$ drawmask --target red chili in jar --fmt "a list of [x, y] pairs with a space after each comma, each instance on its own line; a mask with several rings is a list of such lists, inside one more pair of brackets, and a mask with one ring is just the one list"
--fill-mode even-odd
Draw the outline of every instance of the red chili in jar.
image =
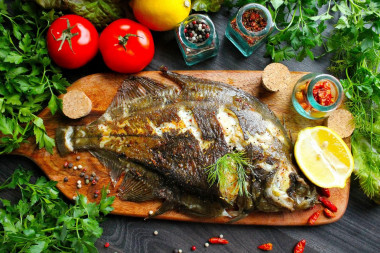
[[266, 27], [267, 23], [267, 21], [261, 16], [259, 12], [254, 9], [250, 9], [246, 11], [245, 11], [242, 16], [242, 22], [245, 28], [250, 31], [255, 32], [261, 31], [262, 30]]
[[329, 106], [335, 102], [335, 100], [332, 96], [332, 93], [331, 82], [330, 82], [326, 80], [321, 80], [323, 81], [319, 81], [313, 88], [313, 96], [317, 103], [318, 102], [320, 105], [325, 106]]

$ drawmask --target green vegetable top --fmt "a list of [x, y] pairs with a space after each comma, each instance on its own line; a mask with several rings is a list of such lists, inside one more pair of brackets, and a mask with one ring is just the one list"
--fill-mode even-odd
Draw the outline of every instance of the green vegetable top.
[[7, 189], [17, 189], [21, 190], [21, 198], [17, 204], [13, 204], [8, 200], [4, 199], [0, 199], [3, 206], [0, 210], [0, 252], [31, 252], [35, 253], [44, 252], [98, 252], [93, 243], [102, 235], [103, 229], [98, 225], [103, 219], [103, 215], [106, 215], [114, 209], [111, 206], [115, 197], [107, 197], [106, 188], [102, 188], [101, 197], [99, 204], [88, 202], [86, 197], [82, 195], [78, 195], [74, 205], [68, 204], [61, 198], [58, 190], [55, 186], [57, 182], [51, 181], [47, 181], [45, 177], [38, 178], [35, 183], [31, 183], [32, 172], [17, 169], [9, 180], [0, 187], [0, 190]]
[[113, 21], [124, 17], [124, 9], [123, 7], [128, 5], [126, 0], [99, 0], [95, 1], [91, 0], [36, 0], [34, 1], [44, 8], [49, 9], [53, 8], [57, 10], [68, 10], [87, 19], [98, 28], [104, 28], [105, 26]]
[[0, 133], [0, 154], [10, 152], [15, 149], [30, 136], [35, 135], [37, 144], [39, 148], [45, 148], [51, 153], [54, 146], [54, 140], [47, 135], [42, 119], [36, 116], [36, 113], [43, 109], [47, 104], [53, 115], [61, 106], [61, 101], [57, 98], [56, 94], [64, 93], [66, 88], [69, 84], [62, 76], [59, 69], [52, 64], [48, 54], [45, 38], [45, 33], [50, 24], [56, 17], [54, 11], [47, 12], [39, 10], [34, 3], [23, 3], [19, 0], [13, 2], [11, 6], [12, 12], [8, 12], [8, 7], [4, 2], [4, 0], [0, 0]]

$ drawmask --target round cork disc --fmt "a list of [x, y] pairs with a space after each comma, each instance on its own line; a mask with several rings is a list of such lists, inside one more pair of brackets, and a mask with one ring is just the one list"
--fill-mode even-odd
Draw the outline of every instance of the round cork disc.
[[91, 112], [92, 107], [92, 103], [91, 101], [84, 92], [77, 90], [72, 90], [74, 91], [70, 91], [64, 95], [62, 105], [62, 109], [64, 114], [68, 117], [72, 119], [77, 119], [83, 117], [87, 115]]
[[283, 86], [284, 87], [288, 86], [290, 79], [291, 81], [291, 76], [290, 72], [286, 66], [280, 63], [272, 63], [268, 65], [267, 65], [264, 70], [263, 72], [262, 79], [263, 86], [269, 91], [275, 92], [280, 90]]
[[347, 110], [345, 109], [339, 109], [331, 113], [327, 120], [327, 126], [336, 132], [341, 138], [345, 138], [350, 136], [353, 132], [355, 128], [353, 115]]

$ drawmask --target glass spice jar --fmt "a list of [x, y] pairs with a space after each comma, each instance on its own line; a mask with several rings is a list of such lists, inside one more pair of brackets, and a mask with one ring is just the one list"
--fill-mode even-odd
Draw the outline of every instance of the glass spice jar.
[[238, 49], [242, 54], [246, 57], [250, 56], [272, 32], [274, 28], [274, 24], [270, 13], [268, 9], [262, 5], [253, 3], [252, 4], [248, 4], [240, 8], [235, 16], [233, 16], [227, 26], [226, 30], [225, 35]]
[[334, 77], [327, 74], [311, 73], [306, 75], [305, 75], [299, 79], [294, 87], [292, 97], [292, 102], [295, 109], [300, 115], [310, 119], [319, 119], [327, 117], [331, 112], [338, 108], [342, 101], [343, 97], [343, 89], [341, 83]]
[[214, 25], [212, 21], [207, 15], [197, 14], [192, 14], [187, 17], [175, 30], [176, 35], [176, 39], [184, 59], [187, 65], [191, 66], [207, 59], [213, 57], [217, 55], [219, 46], [219, 42], [217, 34]]

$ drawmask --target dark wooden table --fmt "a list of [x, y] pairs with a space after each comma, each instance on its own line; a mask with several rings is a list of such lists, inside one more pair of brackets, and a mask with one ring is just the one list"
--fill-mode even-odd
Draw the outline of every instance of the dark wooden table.
[[[100, 252], [126, 252], [130, 253], [139, 252], [171, 252], [175, 249], [181, 248], [184, 252], [190, 252], [191, 246], [195, 245], [197, 248], [196, 252], [261, 252], [256, 247], [262, 243], [271, 242], [274, 246], [273, 252], [292, 252], [294, 246], [300, 239], [306, 239], [307, 245], [305, 252], [380, 252], [380, 207], [366, 197], [360, 188], [357, 181], [352, 177], [350, 197], [347, 210], [342, 219], [332, 224], [316, 227], [283, 227], [243, 226], [219, 224], [204, 224], [155, 220], [144, 221], [143, 219], [110, 215], [102, 225], [104, 232], [102, 237], [98, 240], [97, 245]], [[186, 66], [175, 40], [173, 32], [154, 33], [156, 52], [153, 60], [146, 70], [157, 70], [161, 65], [165, 65], [174, 70], [192, 69], [213, 70], [262, 70], [272, 60], [264, 57], [265, 51], [265, 46], [260, 47], [250, 58], [243, 57], [240, 53], [224, 36], [227, 21], [231, 14], [228, 10], [223, 10], [219, 13], [210, 15], [215, 24], [220, 41], [219, 53], [217, 57], [191, 67]], [[26, 158], [16, 156], [2, 155], [0, 159], [0, 183], [11, 175], [18, 165], [35, 172], [37, 176], [43, 175], [42, 171], [32, 162]], [[302, 62], [288, 61], [284, 63], [293, 71], [327, 72], [329, 56], [315, 62], [307, 59]], [[83, 68], [72, 71], [65, 71], [64, 75], [72, 82], [83, 76], [94, 73], [109, 71], [102, 62], [100, 54], [93, 61]], [[204, 244], [211, 236], [217, 236], [221, 234], [231, 242], [227, 245], [215, 245], [205, 248]], [[17, 200], [18, 195], [15, 191], [0, 192], [0, 197]], [[110, 247], [106, 249], [103, 246], [105, 242], [110, 242]], [[155, 230], [160, 233], [156, 236], [152, 235]]]

